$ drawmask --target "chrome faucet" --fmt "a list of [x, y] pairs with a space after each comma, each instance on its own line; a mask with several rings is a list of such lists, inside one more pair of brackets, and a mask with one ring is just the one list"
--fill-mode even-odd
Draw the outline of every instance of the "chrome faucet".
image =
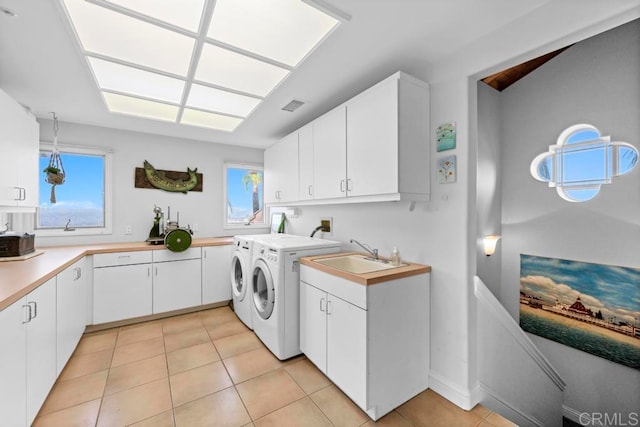
[[379, 256], [378, 255], [378, 249], [372, 249], [369, 245], [365, 244], [363, 244], [354, 239], [350, 239], [350, 243], [354, 243], [358, 245], [369, 253], [373, 258], [377, 260]]

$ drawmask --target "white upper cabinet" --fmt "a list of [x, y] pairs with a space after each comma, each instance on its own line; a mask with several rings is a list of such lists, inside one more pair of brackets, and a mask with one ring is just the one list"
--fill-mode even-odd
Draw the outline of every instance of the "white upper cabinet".
[[314, 200], [346, 197], [346, 106], [340, 106], [317, 119], [312, 124], [313, 130]]
[[299, 154], [298, 158], [299, 172], [299, 200], [312, 200], [314, 196], [314, 152], [313, 129], [312, 124], [308, 124], [300, 129], [298, 132], [298, 146]]
[[[429, 201], [430, 185], [429, 113], [428, 84], [402, 72], [398, 72], [320, 117], [298, 131], [300, 191], [297, 200], [300, 204], [311, 203], [334, 203], [407, 200], [414, 201]], [[273, 155], [270, 148], [265, 155], [265, 175], [282, 175], [292, 164], [280, 165], [270, 159]], [[289, 202], [296, 201], [289, 198], [267, 199], [267, 203]]]
[[11, 212], [24, 212], [33, 211], [37, 204], [38, 177], [39, 127], [33, 115], [0, 89], [0, 148], [2, 153], [0, 157], [0, 211]]
[[264, 195], [265, 203], [274, 203], [294, 201], [298, 199], [298, 132], [296, 131], [267, 149], [264, 156]]

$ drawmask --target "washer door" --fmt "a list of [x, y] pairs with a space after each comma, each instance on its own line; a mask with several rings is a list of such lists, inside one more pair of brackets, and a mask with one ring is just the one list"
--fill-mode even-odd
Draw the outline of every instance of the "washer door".
[[244, 277], [244, 273], [245, 269], [244, 262], [240, 254], [234, 253], [231, 263], [231, 284], [234, 297], [235, 297], [240, 301], [244, 300], [247, 293], [247, 287], [246, 278]]
[[263, 260], [258, 259], [254, 266], [252, 275], [253, 289], [253, 299], [257, 314], [263, 319], [268, 319], [271, 315], [273, 311], [275, 302], [275, 292], [273, 279], [268, 266]]

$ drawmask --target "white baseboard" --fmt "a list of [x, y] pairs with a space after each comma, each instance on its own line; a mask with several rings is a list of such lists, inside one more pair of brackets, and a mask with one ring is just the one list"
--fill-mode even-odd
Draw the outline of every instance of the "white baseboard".
[[429, 388], [456, 405], [465, 410], [471, 410], [479, 401], [480, 397], [479, 388], [477, 387], [472, 390], [465, 389], [453, 383], [432, 370], [431, 369], [429, 377]]
[[526, 414], [519, 409], [511, 405], [508, 401], [484, 384], [480, 384], [480, 388], [482, 396], [482, 402], [485, 407], [506, 417], [517, 424], [522, 426], [545, 427], [542, 421], [538, 420], [536, 417]]

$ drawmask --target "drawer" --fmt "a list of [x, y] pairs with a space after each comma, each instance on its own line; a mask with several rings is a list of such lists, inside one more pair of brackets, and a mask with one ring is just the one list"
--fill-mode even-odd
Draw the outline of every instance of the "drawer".
[[306, 283], [331, 294], [363, 309], [367, 311], [367, 286], [336, 276], [329, 274], [306, 265], [300, 265], [300, 281]]
[[181, 252], [174, 252], [167, 249], [159, 250], [153, 250], [153, 262], [162, 262], [183, 260], [190, 259], [201, 259], [201, 247], [191, 247], [186, 250]]
[[149, 263], [152, 263], [152, 251], [134, 251], [132, 252], [123, 252], [113, 253], [97, 254], [93, 255], [93, 264], [94, 268], [125, 265]]

